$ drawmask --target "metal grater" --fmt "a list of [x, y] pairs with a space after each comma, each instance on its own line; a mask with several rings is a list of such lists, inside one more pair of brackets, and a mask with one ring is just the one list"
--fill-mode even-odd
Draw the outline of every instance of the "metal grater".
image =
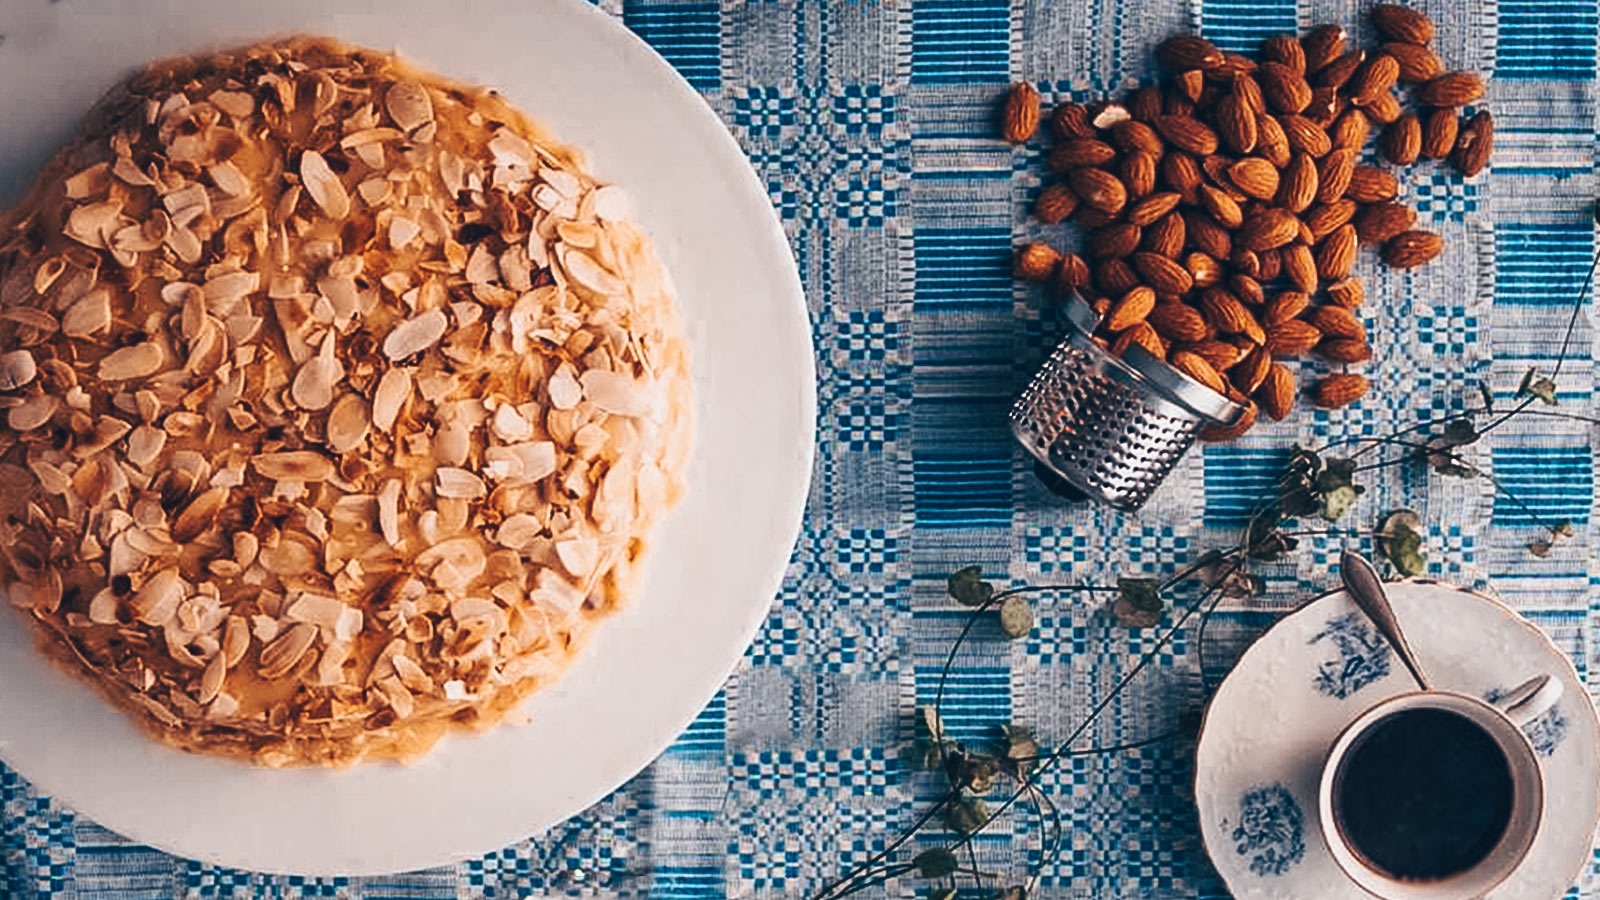
[[1124, 512], [1141, 508], [1191, 446], [1204, 425], [1232, 423], [1244, 408], [1201, 384], [1135, 344], [1119, 359], [1090, 339], [1099, 318], [1080, 297], [1065, 301], [1071, 329], [1014, 404], [1010, 414], [1013, 435], [1040, 462], [1041, 477], [1055, 476], [1080, 493]]

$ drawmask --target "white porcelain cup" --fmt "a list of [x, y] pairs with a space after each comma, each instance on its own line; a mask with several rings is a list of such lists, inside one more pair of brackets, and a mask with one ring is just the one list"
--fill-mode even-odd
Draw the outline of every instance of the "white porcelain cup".
[[[1537, 756], [1522, 727], [1551, 709], [1561, 697], [1561, 681], [1541, 675], [1509, 693], [1499, 706], [1469, 695], [1441, 690], [1417, 691], [1389, 698], [1360, 714], [1335, 740], [1323, 765], [1318, 794], [1319, 821], [1323, 835], [1336, 863], [1357, 886], [1381, 900], [1471, 900], [1482, 897], [1512, 874], [1528, 853], [1543, 819], [1545, 787]], [[1377, 725], [1401, 711], [1431, 708], [1456, 713], [1478, 726], [1495, 742], [1508, 763], [1512, 788], [1510, 819], [1500, 839], [1478, 863], [1462, 871], [1438, 879], [1414, 880], [1398, 878], [1374, 866], [1350, 845], [1338, 819], [1333, 796], [1340, 771], [1352, 748]]]

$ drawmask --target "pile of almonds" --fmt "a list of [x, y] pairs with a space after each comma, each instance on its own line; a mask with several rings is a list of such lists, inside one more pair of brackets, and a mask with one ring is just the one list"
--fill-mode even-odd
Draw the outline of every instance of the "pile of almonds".
[[[1236, 423], [1206, 429], [1207, 440], [1231, 440], [1250, 429], [1261, 412], [1283, 420], [1296, 403], [1295, 374], [1281, 361], [1312, 354], [1347, 368], [1372, 356], [1359, 310], [1366, 291], [1351, 273], [1360, 243], [1374, 245], [1387, 265], [1404, 269], [1428, 263], [1444, 248], [1440, 235], [1415, 228], [1416, 212], [1397, 200], [1401, 183], [1389, 169], [1361, 164], [1361, 155], [1375, 126], [1379, 151], [1393, 165], [1447, 159], [1467, 178], [1483, 170], [1492, 149], [1493, 123], [1487, 110], [1464, 119], [1460, 108], [1484, 96], [1483, 80], [1472, 72], [1447, 72], [1431, 47], [1435, 27], [1426, 15], [1401, 5], [1374, 6], [1371, 16], [1385, 42], [1372, 52], [1351, 46], [1344, 27], [1324, 24], [1300, 38], [1284, 34], [1264, 40], [1259, 61], [1225, 52], [1199, 36], [1175, 36], [1158, 47], [1157, 57], [1172, 75], [1165, 86], [1138, 88], [1121, 103], [1061, 104], [1050, 114], [1047, 168], [1060, 177], [1037, 195], [1033, 215], [1047, 225], [1071, 219], [1085, 229], [1084, 257], [1036, 241], [1019, 248], [1015, 269], [1022, 279], [1053, 283], [1063, 298], [1080, 293], [1102, 317], [1096, 339], [1118, 355], [1136, 343], [1200, 383], [1246, 407]], [[1012, 86], [1000, 110], [1002, 135], [1013, 143], [1027, 142], [1041, 125], [1040, 97], [1031, 84]], [[1318, 407], [1341, 408], [1367, 393], [1366, 377], [1347, 371], [1321, 377], [1308, 392]], [[1407, 112], [1394, 91], [1406, 83], [1421, 112]]]

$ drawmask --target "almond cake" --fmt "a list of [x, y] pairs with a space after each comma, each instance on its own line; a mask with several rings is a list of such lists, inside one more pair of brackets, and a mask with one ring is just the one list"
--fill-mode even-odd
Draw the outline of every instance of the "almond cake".
[[617, 187], [596, 183], [578, 153], [549, 139], [496, 93], [420, 73], [389, 54], [302, 38], [154, 64], [103, 99], [19, 206], [0, 219], [0, 589], [35, 622], [49, 656], [83, 676], [167, 744], [277, 766], [416, 757], [453, 726], [485, 727], [562, 672], [592, 624], [623, 601], [651, 526], [679, 495], [688, 439], [688, 365], [669, 284]]

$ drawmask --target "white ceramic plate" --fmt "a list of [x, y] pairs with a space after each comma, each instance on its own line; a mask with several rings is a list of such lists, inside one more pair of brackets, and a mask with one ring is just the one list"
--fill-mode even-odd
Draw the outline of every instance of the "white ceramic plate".
[[802, 512], [811, 470], [815, 395], [809, 324], [792, 256], [764, 191], [722, 123], [668, 64], [609, 17], [576, 0], [346, 0], [180, 0], [11, 2], [0, 10], [0, 204], [9, 205], [104, 89], [149, 59], [299, 32], [324, 34], [404, 54], [424, 67], [457, 79], [495, 85], [563, 140], [586, 148], [599, 177], [623, 185], [675, 281], [694, 359], [696, 435], [688, 496], [657, 533], [641, 595], [602, 627], [563, 680], [525, 705], [533, 724], [447, 740], [415, 766], [367, 765], [348, 772], [262, 770], [170, 750], [146, 738], [88, 688], [52, 670], [38, 658], [22, 618], [0, 608], [0, 756], [36, 786], [111, 829], [177, 854], [244, 868], [309, 874], [386, 872], [421, 867], [488, 852], [570, 817], [632, 777], [669, 744], [708, 701], [740, 658], [780, 584]]
[[[1234, 898], [1246, 900], [1372, 900], [1341, 873], [1321, 836], [1315, 797], [1323, 761], [1336, 736], [1362, 712], [1390, 696], [1415, 689], [1414, 682], [1375, 629], [1343, 591], [1317, 598], [1276, 624], [1245, 653], [1210, 702], [1196, 753], [1196, 797], [1205, 847]], [[1540, 673], [1562, 680], [1563, 695], [1555, 707], [1526, 727], [1541, 763], [1546, 785], [1546, 817], [1527, 858], [1505, 883], [1490, 893], [1490, 900], [1551, 900], [1564, 895], [1590, 857], [1600, 805], [1600, 720], [1571, 661], [1540, 630], [1498, 601], [1449, 585], [1410, 581], [1386, 586], [1394, 611], [1424, 671], [1437, 686], [1490, 699]]]

